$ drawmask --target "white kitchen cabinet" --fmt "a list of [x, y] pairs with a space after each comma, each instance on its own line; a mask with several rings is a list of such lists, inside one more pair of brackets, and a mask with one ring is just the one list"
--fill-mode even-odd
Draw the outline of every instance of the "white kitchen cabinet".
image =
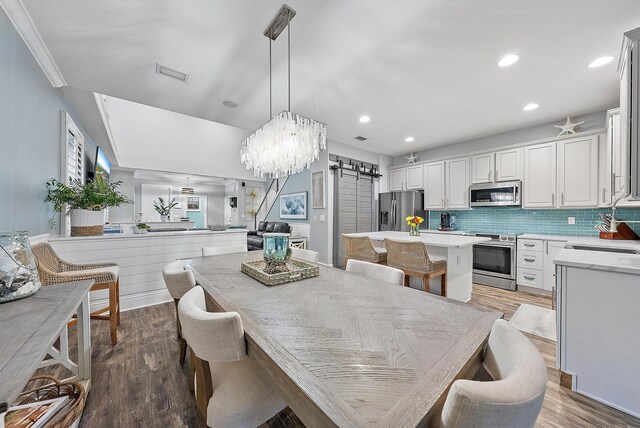
[[611, 205], [613, 196], [612, 189], [613, 176], [612, 173], [612, 155], [614, 135], [614, 130], [612, 126], [613, 118], [610, 110], [607, 115], [607, 134], [600, 136], [599, 143], [599, 163], [598, 168], [599, 172], [598, 189], [598, 207], [607, 207]]
[[495, 152], [495, 160], [494, 181], [498, 182], [503, 181], [509, 181], [522, 180], [523, 174], [523, 148], [514, 148]]
[[424, 176], [423, 165], [412, 165], [405, 168], [406, 172], [406, 183], [405, 190], [422, 190], [424, 187]]
[[629, 165], [629, 148], [628, 139], [623, 138], [623, 132], [628, 132], [623, 128], [621, 120], [620, 109], [609, 110], [607, 117], [608, 136], [611, 153], [611, 162], [610, 169], [612, 176], [613, 193], [611, 198], [614, 200], [629, 193], [630, 174]]
[[424, 165], [425, 210], [434, 209], [445, 209], [445, 162], [441, 161]]
[[487, 153], [470, 157], [471, 167], [471, 183], [488, 183], [494, 181], [494, 163], [495, 153]]
[[546, 291], [551, 292], [556, 285], [555, 266], [553, 261], [566, 244], [566, 241], [544, 241], [543, 270], [543, 289]]
[[394, 169], [389, 171], [389, 191], [401, 191], [405, 190], [406, 171], [403, 167], [398, 169]]
[[556, 204], [556, 143], [552, 142], [526, 147], [524, 149], [524, 174], [523, 191], [524, 197], [523, 208], [554, 208]]
[[446, 207], [449, 209], [465, 209], [469, 208], [469, 158], [465, 157], [446, 161]]
[[598, 135], [560, 141], [557, 144], [557, 180], [559, 200], [557, 202], [558, 207], [562, 208], [573, 207], [580, 207], [585, 208], [598, 206]]

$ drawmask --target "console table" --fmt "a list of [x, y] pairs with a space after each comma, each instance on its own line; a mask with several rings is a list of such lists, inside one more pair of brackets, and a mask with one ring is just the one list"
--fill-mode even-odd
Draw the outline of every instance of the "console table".
[[[90, 387], [91, 359], [89, 292], [94, 280], [45, 286], [35, 295], [24, 299], [0, 305], [0, 363], [0, 418], [4, 419], [4, 413], [16, 400], [35, 371], [40, 368], [55, 364], [61, 364], [72, 372], [73, 376], [67, 380], [83, 383], [87, 393]], [[67, 322], [77, 313], [77, 333], [78, 355], [77, 362], [73, 362], [69, 357], [68, 349]], [[57, 349], [53, 343], [60, 337], [60, 345]]]

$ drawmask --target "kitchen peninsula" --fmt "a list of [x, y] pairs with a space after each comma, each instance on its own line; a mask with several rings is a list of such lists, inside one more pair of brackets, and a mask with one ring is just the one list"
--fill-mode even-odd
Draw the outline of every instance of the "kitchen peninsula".
[[[151, 232], [143, 234], [108, 234], [100, 236], [78, 237], [50, 237], [48, 241], [62, 258], [74, 263], [115, 262], [120, 266], [120, 294], [122, 310], [126, 310], [166, 302], [171, 300], [162, 277], [162, 268], [169, 262], [182, 258], [201, 257], [203, 247], [220, 247], [247, 248], [247, 229], [230, 229], [222, 231], [196, 230]], [[106, 290], [91, 292], [91, 310], [105, 306], [108, 296]]]
[[[377, 232], [355, 233], [348, 236], [366, 236], [372, 239], [375, 245], [384, 248], [384, 238], [410, 242], [421, 241], [427, 245], [429, 258], [447, 260], [447, 278], [446, 297], [460, 301], [467, 302], [471, 300], [473, 259], [473, 245], [484, 242], [490, 241], [490, 238], [471, 236], [449, 235], [438, 233], [423, 232], [420, 236], [411, 236], [406, 232], [381, 231]], [[440, 290], [440, 278], [435, 278], [431, 280], [432, 290]]]

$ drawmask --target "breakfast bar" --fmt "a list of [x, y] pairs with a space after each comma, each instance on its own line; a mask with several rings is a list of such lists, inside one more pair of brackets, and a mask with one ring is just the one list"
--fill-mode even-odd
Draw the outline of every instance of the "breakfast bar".
[[[366, 236], [372, 239], [375, 245], [384, 248], [384, 238], [409, 242], [421, 241], [427, 245], [429, 256], [434, 259], [447, 261], [447, 280], [446, 297], [465, 302], [471, 301], [473, 260], [473, 245], [489, 241], [490, 238], [471, 236], [449, 235], [425, 232], [418, 236], [411, 236], [406, 232], [380, 231], [378, 232], [355, 233], [348, 236]], [[440, 279], [432, 279], [432, 288], [440, 290]]]

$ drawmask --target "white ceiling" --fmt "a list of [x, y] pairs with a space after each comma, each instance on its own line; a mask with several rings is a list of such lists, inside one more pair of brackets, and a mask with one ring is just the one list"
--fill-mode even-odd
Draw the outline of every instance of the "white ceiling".
[[[392, 2], [384, 0], [286, 0], [298, 13], [292, 23], [292, 111], [327, 122], [329, 138], [376, 152], [393, 155], [556, 120], [619, 105], [616, 63], [623, 32], [640, 26], [640, 0], [407, 0]], [[23, 0], [27, 8], [69, 85], [250, 130], [268, 120], [268, 39], [261, 34], [281, 5], [281, 0], [193, 0], [189, 2], [169, 1], [116, 0], [97, 2], [74, 0]], [[282, 37], [274, 43], [274, 113], [286, 107], [286, 38]], [[187, 84], [154, 73], [156, 62], [190, 74]], [[518, 53], [522, 59], [512, 67], [500, 70], [495, 63], [506, 53]], [[600, 69], [587, 69], [588, 62], [602, 55], [616, 56], [616, 60]], [[538, 102], [541, 108], [530, 113], [521, 110], [528, 102]], [[222, 106], [224, 99], [240, 104], [235, 110]], [[368, 125], [357, 122], [362, 113], [372, 117]], [[370, 138], [363, 144], [352, 139], [358, 134]], [[410, 145], [403, 140], [409, 134], [416, 138]]]

